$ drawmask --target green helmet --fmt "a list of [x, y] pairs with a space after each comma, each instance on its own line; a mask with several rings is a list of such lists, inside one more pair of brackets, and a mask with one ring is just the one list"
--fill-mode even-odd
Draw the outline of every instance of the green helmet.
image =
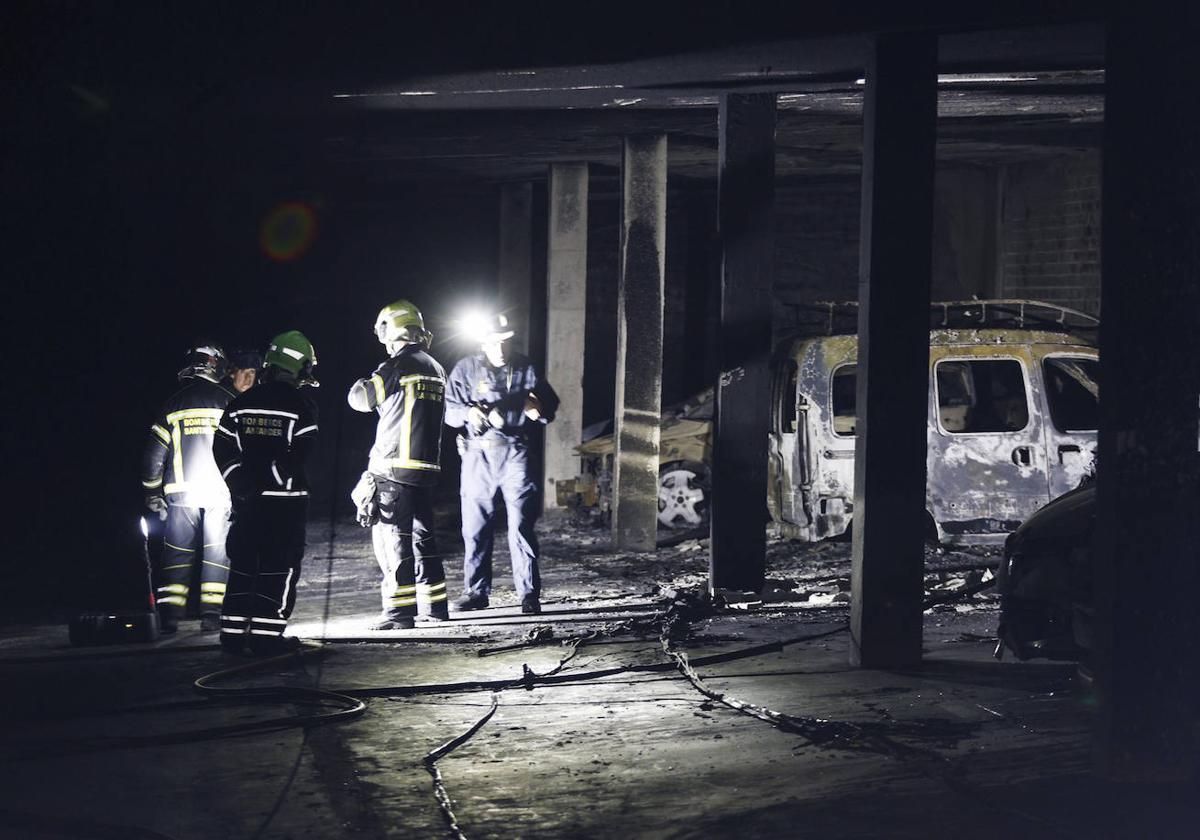
[[385, 345], [401, 341], [419, 343], [428, 347], [432, 340], [432, 333], [425, 329], [423, 317], [419, 309], [408, 300], [399, 299], [381, 309], [375, 321], [375, 333], [379, 341]]
[[317, 363], [315, 348], [303, 333], [293, 330], [279, 334], [272, 339], [265, 355], [264, 365], [273, 366], [289, 372], [302, 381], [315, 381], [312, 377], [312, 369]]

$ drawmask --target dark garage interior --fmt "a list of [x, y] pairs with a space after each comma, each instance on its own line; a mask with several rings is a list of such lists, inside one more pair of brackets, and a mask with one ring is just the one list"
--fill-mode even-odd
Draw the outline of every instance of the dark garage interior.
[[[0, 837], [1010, 837], [1186, 837], [1194, 834], [1200, 701], [1195, 598], [1200, 492], [1200, 265], [1196, 14], [1155, 3], [868, 4], [813, 8], [782, 3], [438, 6], [56, 2], [7, 5], [3, 12], [6, 467], [10, 544], [0, 568], [0, 669], [4, 674]], [[480, 350], [465, 328], [467, 312], [505, 313], [523, 352], [562, 398], [555, 418], [527, 435], [541, 543], [540, 613], [524, 610], [511, 546], [498, 534], [491, 606], [409, 629], [373, 630], [381, 570], [349, 494], [373, 460], [376, 420], [347, 406], [346, 392], [388, 358], [372, 327], [380, 308], [402, 297], [418, 305], [446, 373]], [[287, 630], [300, 647], [281, 656], [232, 657], [201, 624], [195, 592], [176, 633], [163, 633], [153, 606], [165, 540], [138, 473], [148, 433], [191, 347], [266, 350], [271, 337], [297, 328], [316, 348], [320, 436], [308, 460], [307, 541]], [[441, 471], [428, 487], [450, 600], [462, 595], [469, 448], [441, 425]]]

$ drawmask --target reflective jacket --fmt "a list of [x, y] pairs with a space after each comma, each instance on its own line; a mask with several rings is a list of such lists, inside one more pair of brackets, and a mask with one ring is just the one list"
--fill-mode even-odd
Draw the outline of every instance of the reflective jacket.
[[445, 372], [441, 365], [416, 344], [408, 344], [377, 368], [371, 377], [358, 380], [351, 388], [347, 398], [351, 407], [360, 412], [376, 411], [379, 417], [374, 445], [370, 452], [368, 470], [374, 475], [404, 484], [422, 486], [435, 484], [440, 470], [441, 431], [445, 408]]
[[315, 445], [318, 431], [317, 408], [304, 392], [293, 384], [282, 381], [268, 381], [256, 385], [230, 402], [217, 427], [213, 453], [221, 475], [235, 499], [253, 496], [278, 497], [304, 497], [309, 495], [309, 486], [305, 472], [305, 464]]
[[[532, 362], [522, 354], [514, 353], [502, 367], [492, 367], [483, 353], [462, 358], [453, 369], [448, 380], [446, 424], [456, 428], [465, 427], [467, 438], [523, 440], [534, 425], [547, 423], [554, 419], [560, 400], [551, 385], [539, 376]], [[504, 421], [501, 429], [488, 426], [479, 434], [467, 422], [471, 405], [477, 405], [487, 413], [493, 408], [499, 411]], [[532, 392], [539, 400], [541, 417], [535, 422], [524, 413], [526, 400]]]
[[144, 451], [141, 475], [143, 490], [148, 493], [162, 492], [171, 505], [206, 508], [229, 506], [229, 496], [213, 458], [212, 449], [214, 432], [226, 406], [234, 396], [232, 392], [218, 384], [200, 377], [186, 379], [181, 388], [166, 401], [162, 411], [150, 428], [150, 435]]

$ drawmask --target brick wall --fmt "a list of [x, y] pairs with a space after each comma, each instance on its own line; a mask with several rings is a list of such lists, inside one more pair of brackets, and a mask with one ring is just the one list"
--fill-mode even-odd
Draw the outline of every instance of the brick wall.
[[804, 184], [777, 186], [775, 208], [775, 287], [777, 300], [783, 303], [823, 300], [852, 300], [857, 298], [859, 247], [860, 184], [856, 177]]
[[[1028, 297], [1097, 312], [1099, 299], [1099, 155], [1093, 153], [1053, 162], [1007, 166], [1003, 170], [947, 166], [938, 168], [934, 200], [931, 295], [936, 300], [999, 296]], [[788, 324], [790, 303], [857, 299], [860, 213], [860, 181], [852, 177], [777, 184], [775, 212], [775, 267], [776, 327]], [[668, 200], [666, 307], [664, 326], [664, 404], [679, 400], [711, 381], [716, 352], [712, 341], [717, 315], [716, 193], [709, 186], [671, 190]], [[616, 197], [609, 195], [590, 201], [584, 423], [611, 418], [615, 372], [616, 308], [620, 207]]]
[[1099, 313], [1100, 255], [1100, 162], [1098, 153], [1087, 153], [1060, 162], [1007, 166], [1002, 175], [1002, 199], [998, 288], [1003, 296], [1032, 298], [1060, 304], [1095, 314]]

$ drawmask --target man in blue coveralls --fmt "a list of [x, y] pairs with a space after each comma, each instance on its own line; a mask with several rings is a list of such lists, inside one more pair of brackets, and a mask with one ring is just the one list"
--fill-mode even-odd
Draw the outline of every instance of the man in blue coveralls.
[[535, 425], [552, 421], [560, 400], [551, 385], [541, 377], [530, 360], [509, 346], [514, 333], [504, 315], [493, 316], [480, 337], [481, 352], [461, 359], [450, 373], [446, 393], [446, 425], [465, 430], [458, 443], [462, 461], [461, 485], [462, 531], [464, 542], [464, 594], [450, 605], [455, 612], [488, 608], [492, 582], [492, 563], [497, 493], [502, 495], [506, 508], [513, 580], [524, 614], [540, 614], [539, 544], [534, 530], [541, 504], [538, 485], [531, 473], [529, 461], [529, 434]]

